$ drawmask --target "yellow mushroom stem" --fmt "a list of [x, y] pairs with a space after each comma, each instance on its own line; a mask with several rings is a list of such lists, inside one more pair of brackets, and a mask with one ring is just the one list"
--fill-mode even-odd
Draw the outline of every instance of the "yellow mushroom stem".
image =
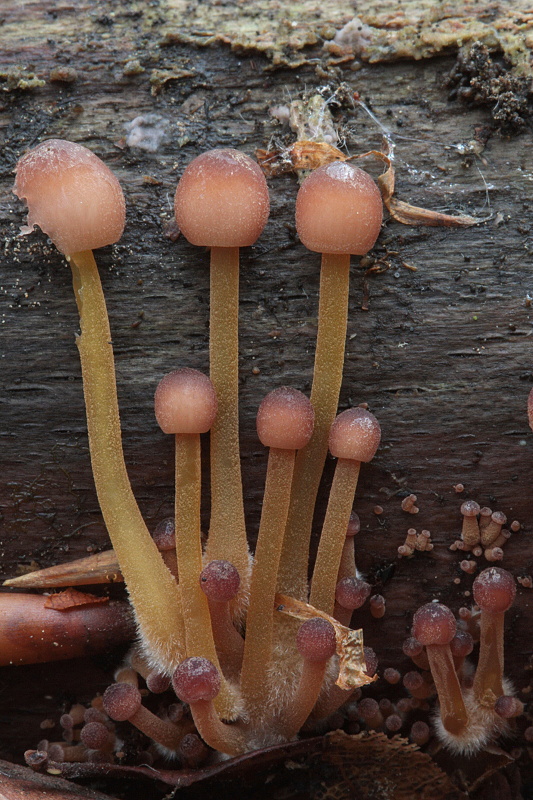
[[345, 542], [345, 535], [352, 508], [360, 470], [360, 461], [340, 458], [337, 463], [332, 484], [314, 569], [309, 603], [313, 606], [329, 615], [333, 615], [335, 603], [335, 593], [342, 553]]
[[[200, 585], [200, 574], [202, 570], [202, 556], [200, 522], [201, 484], [201, 455], [199, 434], [175, 434], [175, 530], [179, 585], [181, 593], [187, 657], [198, 656], [208, 659], [221, 671], [215, 647], [208, 601]], [[235, 718], [235, 705], [232, 693], [221, 673], [221, 689], [215, 700], [216, 707], [225, 719]]]
[[99, 502], [107, 529], [124, 576], [143, 640], [153, 657], [164, 663], [177, 663], [184, 657], [183, 640], [183, 625], [180, 596], [175, 582], [164, 563], [143, 520], [131, 488], [123, 456], [111, 336], [106, 307], [97, 267], [91, 250], [70, 255], [69, 262], [72, 270], [74, 290], [80, 317], [81, 334], [77, 339], [81, 362], [92, 468]]
[[310, 441], [297, 455], [286, 533], [281, 559], [278, 591], [305, 601], [307, 594], [307, 576], [310, 538], [316, 498], [328, 449], [328, 434], [337, 411], [344, 361], [348, 306], [350, 254], [326, 254], [322, 255], [318, 326], [312, 389], [310, 399], [315, 412], [315, 427]]
[[502, 683], [504, 664], [504, 622], [505, 612], [492, 613], [482, 610], [480, 618], [480, 649], [473, 687], [476, 698], [481, 701], [487, 692], [493, 692], [495, 699], [504, 694]]
[[250, 571], [249, 554], [245, 527], [239, 441], [238, 382], [238, 310], [239, 288], [239, 247], [211, 247], [210, 293], [210, 377], [216, 392], [218, 403], [218, 412], [211, 430], [211, 516], [209, 536], [206, 552], [208, 561], [222, 559], [230, 561], [237, 569], [241, 578], [241, 587], [246, 588]]
[[450, 734], [460, 735], [468, 723], [468, 717], [456, 672], [449, 644], [443, 645], [427, 645], [426, 650], [432, 675], [439, 698], [441, 719], [444, 727]]
[[273, 632], [274, 626], [273, 617], [274, 601], [279, 563], [288, 510], [295, 455], [296, 451], [270, 447], [262, 512], [251, 583], [250, 598], [246, 622], [246, 633], [241, 680], [241, 690], [248, 710], [256, 714], [264, 707], [265, 690], [268, 684], [267, 677], [272, 655]]

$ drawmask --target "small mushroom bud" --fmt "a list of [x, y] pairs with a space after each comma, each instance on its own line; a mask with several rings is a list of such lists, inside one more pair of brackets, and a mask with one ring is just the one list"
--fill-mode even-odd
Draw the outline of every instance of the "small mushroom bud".
[[140, 730], [155, 741], [171, 750], [177, 750], [182, 736], [182, 731], [168, 720], [164, 720], [158, 717], [142, 705], [140, 691], [130, 683], [116, 683], [109, 686], [104, 693], [103, 698], [104, 709], [111, 718], [117, 721], [129, 721]]
[[155, 395], [155, 412], [158, 423], [165, 434], [200, 434], [209, 431], [215, 419], [218, 405], [215, 390], [209, 378], [198, 370], [187, 368], [183, 368], [167, 374], [159, 383]]
[[200, 587], [208, 600], [211, 622], [216, 649], [219, 656], [224, 673], [234, 678], [238, 677], [241, 668], [244, 644], [242, 637], [233, 624], [230, 607], [230, 603], [236, 596], [240, 587], [240, 577], [238, 571], [230, 562], [222, 560], [209, 561], [200, 574]]
[[336, 638], [334, 626], [327, 620], [318, 616], [305, 621], [299, 628], [296, 639], [296, 646], [303, 659], [303, 664], [298, 687], [295, 694], [286, 708], [281, 723], [284, 735], [288, 738], [295, 736], [310, 714], [316, 703], [321, 690], [328, 661], [336, 653]]
[[283, 386], [270, 392], [263, 400], [257, 413], [257, 432], [262, 443], [270, 448], [260, 525], [255, 554], [255, 562], [252, 574], [241, 677], [241, 691], [247, 708], [259, 712], [264, 703], [264, 687], [267, 682], [273, 647], [273, 609], [280, 561], [290, 502], [296, 451], [306, 446], [313, 432], [314, 410], [309, 400], [303, 393], [290, 387]]
[[355, 577], [343, 578], [337, 585], [336, 590], [336, 600], [339, 605], [352, 611], [361, 607], [369, 596], [372, 587], [362, 579]]

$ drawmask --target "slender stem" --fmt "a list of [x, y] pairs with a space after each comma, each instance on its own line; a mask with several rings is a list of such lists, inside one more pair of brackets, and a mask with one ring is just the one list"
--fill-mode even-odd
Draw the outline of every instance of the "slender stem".
[[332, 616], [334, 610], [335, 596], [339, 567], [348, 524], [358, 480], [360, 462], [344, 459], [339, 459], [336, 466], [313, 573], [310, 597], [310, 604]]
[[[202, 556], [200, 522], [201, 482], [201, 455], [199, 434], [176, 434], [175, 439], [175, 529], [179, 584], [181, 592], [187, 657], [199, 656], [210, 660], [221, 672], [215, 647], [207, 598], [200, 586], [200, 574], [202, 570]], [[234, 705], [226, 682], [222, 676], [221, 689], [215, 701], [217, 709], [227, 718], [232, 718]]]
[[322, 259], [318, 327], [311, 401], [315, 412], [315, 426], [310, 442], [297, 455], [289, 515], [280, 566], [278, 591], [306, 600], [309, 545], [316, 497], [327, 453], [329, 429], [336, 415], [343, 371], [348, 305], [350, 255], [323, 254]]
[[145, 646], [153, 658], [161, 662], [161, 666], [175, 666], [184, 658], [184, 633], [180, 595], [175, 581], [164, 564], [153, 540], [143, 520], [131, 488], [123, 456], [111, 336], [104, 297], [97, 268], [91, 251], [71, 255], [70, 264], [73, 275], [73, 284], [80, 317], [81, 334], [77, 340], [81, 360], [92, 468], [98, 497], [104, 520], [123, 574]]
[[478, 662], [473, 687], [475, 696], [478, 700], [482, 700], [485, 694], [490, 690], [496, 698], [504, 694], [502, 683], [504, 664], [504, 612], [492, 614], [482, 610], [480, 620], [480, 648]]
[[218, 718], [213, 701], [201, 700], [190, 704], [191, 712], [197, 729], [201, 737], [209, 746], [218, 751], [230, 755], [239, 755], [246, 750], [245, 738], [242, 731], [242, 726], [238, 723], [234, 725], [224, 723]]
[[302, 727], [314, 708], [323, 684], [327, 662], [312, 662], [304, 660], [299, 684], [294, 696], [283, 714], [282, 726], [284, 736], [289, 740], [295, 737], [298, 732]]
[[210, 307], [210, 376], [216, 392], [218, 401], [218, 413], [211, 431], [211, 516], [207, 555], [208, 561], [220, 559], [228, 560], [238, 569], [243, 589], [247, 586], [250, 567], [244, 515], [239, 443], [238, 382], [238, 309], [239, 287], [239, 248], [224, 248], [212, 247], [211, 252]]
[[272, 448], [270, 450], [262, 511], [251, 583], [250, 598], [246, 621], [246, 633], [241, 680], [241, 688], [247, 711], [251, 713], [263, 709], [268, 670], [272, 656], [273, 622], [274, 599], [276, 590], [276, 581], [290, 498], [290, 490], [294, 466], [295, 451]]
[[182, 739], [186, 731], [183, 726], [176, 726], [168, 720], [163, 720], [151, 712], [145, 707], [141, 705], [136, 713], [128, 721], [157, 743], [173, 751], [177, 750]]
[[220, 602], [212, 600], [208, 600], [211, 622], [216, 649], [222, 668], [223, 673], [231, 680], [238, 681], [241, 669], [244, 649], [244, 640], [233, 624], [228, 602]]
[[[342, 550], [337, 577], [337, 583], [347, 577], [355, 577], [357, 573], [356, 567], [354, 547], [354, 536], [345, 536], [345, 540], [342, 546]], [[352, 615], [352, 610], [344, 608], [337, 603], [335, 603], [333, 616], [343, 625], [349, 628]]]
[[454, 665], [449, 645], [428, 645], [426, 649], [432, 676], [438, 693], [441, 717], [444, 728], [453, 735], [460, 735], [468, 723], [468, 717]]

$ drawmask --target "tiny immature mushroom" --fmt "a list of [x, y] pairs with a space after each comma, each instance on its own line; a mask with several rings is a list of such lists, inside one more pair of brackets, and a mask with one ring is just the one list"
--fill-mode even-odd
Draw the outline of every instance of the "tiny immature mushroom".
[[156, 418], [164, 433], [175, 434], [175, 534], [179, 584], [182, 602], [186, 649], [187, 654], [208, 658], [218, 667], [207, 599], [200, 586], [200, 574], [202, 570], [202, 555], [200, 521], [201, 472], [200, 435], [209, 431], [216, 417], [218, 405], [215, 390], [209, 378], [196, 370], [185, 368], [167, 374], [160, 382], [156, 390], [154, 402]]
[[141, 695], [138, 689], [130, 683], [116, 683], [109, 686], [104, 693], [103, 700], [105, 710], [111, 718], [117, 721], [128, 721], [152, 739], [170, 750], [177, 750], [183, 734], [182, 730], [167, 720], [160, 719], [143, 705]]
[[418, 514], [420, 509], [416, 506], [417, 496], [414, 494], [410, 494], [402, 500], [401, 506], [402, 510], [406, 512], [412, 514]]
[[463, 522], [461, 536], [463, 544], [463, 549], [470, 551], [480, 542], [480, 534], [478, 520], [477, 518], [480, 511], [479, 504], [471, 500], [466, 500], [461, 506], [461, 513], [463, 516]]
[[[361, 524], [358, 515], [354, 512], [352, 512], [349, 519], [339, 565], [337, 580], [339, 581], [345, 578], [356, 577], [357, 571], [355, 557], [354, 538], [360, 530]], [[334, 616], [343, 624], [349, 625], [350, 620], [347, 613], [342, 611], [336, 607]]]
[[516, 593], [516, 586], [513, 576], [507, 571], [497, 567], [490, 567], [479, 574], [475, 580], [473, 586], [474, 600], [481, 610], [480, 625], [480, 654], [473, 687], [475, 696], [482, 702], [485, 696], [489, 692], [497, 698], [504, 694], [503, 679], [504, 659], [503, 655], [504, 637], [504, 615], [513, 603]]
[[444, 605], [437, 603], [429, 603], [418, 610], [413, 619], [413, 635], [425, 646], [431, 670], [432, 676], [436, 686], [439, 698], [442, 723], [446, 731], [457, 735], [463, 731], [468, 722], [468, 717], [454, 665], [450, 647], [450, 643], [456, 633], [456, 621], [451, 611]]

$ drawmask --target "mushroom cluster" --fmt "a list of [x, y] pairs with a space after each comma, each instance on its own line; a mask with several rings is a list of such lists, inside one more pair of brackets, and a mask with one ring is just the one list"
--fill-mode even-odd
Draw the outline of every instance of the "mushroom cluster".
[[413, 618], [412, 635], [407, 644], [407, 652], [420, 667], [430, 670], [439, 699], [436, 726], [438, 737], [453, 752], [469, 755], [479, 750], [508, 730], [508, 720], [521, 714], [524, 706], [514, 695], [512, 687], [504, 677], [504, 615], [513, 603], [516, 592], [516, 582], [509, 572], [497, 567], [491, 567], [479, 573], [473, 584], [474, 601], [479, 609], [479, 635], [480, 647], [477, 667], [474, 674], [464, 659], [473, 650], [474, 638], [469, 631], [459, 628], [451, 609], [440, 603], [429, 603], [418, 609]]
[[[255, 553], [249, 551], [250, 530], [245, 519], [239, 442], [238, 385], [239, 249], [253, 244], [261, 234], [269, 216], [269, 192], [259, 165], [238, 150], [220, 149], [201, 154], [184, 171], [175, 194], [175, 221], [190, 243], [210, 249], [210, 375], [180, 366], [162, 378], [155, 393], [155, 416], [163, 433], [175, 436], [175, 515], [149, 532], [131, 489], [123, 456], [111, 335], [104, 297], [92, 249], [118, 241], [124, 228], [125, 202], [118, 181], [99, 159], [79, 144], [49, 139], [25, 155], [18, 164], [15, 191], [29, 206], [27, 233], [37, 224], [65, 255], [71, 268], [81, 330], [77, 343], [81, 360], [92, 468], [101, 510], [136, 621], [137, 640], [97, 707], [82, 717], [81, 744], [62, 756], [109, 760], [115, 745], [114, 722], [130, 722], [158, 745], [160, 751], [190, 766], [202, 762], [212, 750], [231, 756], [294, 739], [302, 729], [311, 730], [344, 705], [348, 725], [397, 733], [410, 709], [438, 693], [437, 735], [451, 751], [469, 755], [497, 738], [523, 710], [503, 675], [503, 619], [516, 594], [513, 576], [496, 566], [485, 570], [474, 581], [475, 608], [458, 623], [447, 606], [431, 602], [417, 611], [404, 651], [419, 668], [403, 675], [403, 684], [412, 697], [398, 700], [361, 698], [360, 687], [372, 681], [378, 664], [375, 654], [363, 645], [362, 632], [349, 630], [352, 615], [368, 598], [372, 588], [357, 572], [353, 540], [361, 525], [353, 507], [361, 464], [372, 461], [381, 438], [380, 424], [364, 403], [338, 414], [346, 335], [351, 255], [365, 255], [375, 242], [382, 222], [381, 196], [375, 182], [364, 172], [343, 161], [317, 168], [302, 184], [296, 200], [296, 227], [303, 245], [322, 254], [316, 350], [310, 399], [291, 386], [274, 387], [263, 400], [257, 412], [257, 435], [269, 456]], [[463, 530], [452, 549], [501, 560], [506, 518], [469, 500], [462, 505]], [[311, 536], [317, 494], [328, 450], [336, 464], [312, 574], [308, 576]], [[201, 530], [203, 435], [209, 435], [210, 515], [208, 535]], [[433, 548], [428, 531], [409, 530], [399, 556]], [[421, 746], [429, 740], [429, 725], [418, 719], [411, 728], [411, 740]], [[155, 714], [143, 701], [143, 685], [154, 695], [171, 695]], [[473, 632], [481, 644], [476, 674], [465, 659], [474, 647]], [[378, 620], [385, 612], [385, 598], [373, 595], [369, 612]], [[400, 682], [401, 673], [389, 667], [383, 674], [390, 686]], [[407, 513], [417, 513], [416, 496], [410, 495], [401, 506]], [[55, 744], [48, 755], [59, 758]]]
[[[352, 536], [358, 529], [352, 509], [361, 463], [373, 459], [380, 441], [379, 421], [364, 407], [351, 408], [336, 417], [343, 366], [347, 318], [350, 254], [363, 255], [373, 246], [382, 224], [381, 196], [375, 183], [365, 172], [345, 163], [333, 163], [317, 170], [301, 185], [296, 208], [297, 229], [304, 244], [322, 254], [319, 320], [311, 399], [289, 386], [276, 387], [262, 400], [257, 416], [258, 438], [270, 452], [255, 554], [249, 552], [239, 452], [238, 365], [239, 248], [252, 245], [264, 229], [269, 213], [268, 188], [259, 166], [245, 154], [231, 149], [213, 150], [198, 157], [185, 169], [175, 193], [177, 226], [191, 243], [210, 248], [210, 376], [181, 367], [161, 379], [155, 395], [155, 414], [162, 431], [175, 437], [175, 519], [163, 522], [152, 537], [143, 519], [130, 485], [123, 457], [111, 336], [104, 297], [92, 249], [117, 241], [124, 227], [124, 200], [117, 180], [97, 157], [79, 145], [49, 139], [25, 155], [18, 164], [14, 192], [29, 205], [27, 232], [38, 224], [65, 255], [71, 268], [82, 330], [77, 340], [81, 361], [92, 467], [101, 511], [127, 588], [139, 635], [125, 665], [105, 694], [100, 712], [107, 720], [130, 721], [169, 753], [182, 753], [186, 742], [198, 749], [198, 733], [207, 746], [230, 756], [294, 738], [310, 718], [315, 722], [333, 712], [359, 687], [371, 681], [376, 664], [373, 652], [363, 648], [362, 635], [347, 628], [352, 612], [368, 598], [369, 587], [356, 573]], [[307, 575], [313, 511], [328, 447], [337, 464], [312, 579]], [[194, 726], [168, 707], [161, 718], [144, 707], [138, 685], [140, 675], [152, 693], [165, 692], [171, 685], [179, 701], [190, 709]], [[210, 526], [205, 547], [201, 527], [201, 435], [210, 432]], [[83, 728], [90, 752], [102, 750], [97, 760], [109, 752], [109, 736]]]

